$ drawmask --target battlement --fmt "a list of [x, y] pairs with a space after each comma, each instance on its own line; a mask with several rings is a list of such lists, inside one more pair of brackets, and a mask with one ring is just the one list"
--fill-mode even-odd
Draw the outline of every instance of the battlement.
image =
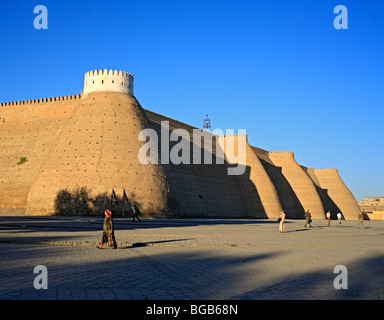
[[126, 77], [127, 78], [131, 76], [133, 77], [133, 75], [127, 72], [123, 71], [118, 71], [116, 70], [112, 71], [111, 68], [108, 72], [107, 69], [101, 70], [101, 69], [99, 70], [90, 71], [85, 74], [85, 77], [94, 76], [109, 75], [113, 75], [117, 76]]
[[[238, 134], [232, 134], [218, 135], [217, 138], [217, 142], [222, 146], [223, 150], [227, 150], [226, 149], [225, 145], [229, 143], [235, 143], [239, 144], [239, 147], [244, 141], [244, 145], [242, 145], [242, 148], [246, 148], [246, 145], [248, 145], [248, 139], [247, 134], [240, 133]], [[241, 149], [244, 151], [245, 151], [245, 149]]]
[[247, 134], [228, 134], [224, 135], [220, 135], [218, 136], [224, 138], [229, 137], [238, 137], [236, 136], [241, 137], [247, 137]]
[[280, 153], [285, 154], [292, 153], [293, 155], [293, 151], [269, 151], [269, 153], [279, 154]]
[[292, 157], [294, 156], [294, 152], [292, 151], [270, 151], [268, 152], [270, 156], [280, 156], [278, 155], [285, 156], [292, 156]]
[[47, 98], [19, 101], [10, 102], [0, 103], [0, 107], [17, 106], [23, 105], [27, 105], [39, 103], [47, 103], [59, 101], [71, 100], [80, 99], [82, 95], [70, 95], [66, 96], [63, 96]]
[[272, 161], [279, 160], [277, 159], [284, 161], [295, 161], [294, 158], [294, 152], [292, 151], [269, 151], [268, 154], [269, 159], [271, 159]]
[[227, 139], [244, 139], [246, 143], [248, 139], [247, 138], [247, 134], [226, 134], [224, 135], [218, 135], [218, 140], [221, 141], [225, 141]]
[[316, 172], [320, 172], [319, 171], [323, 173], [334, 173], [338, 174], [338, 169], [336, 168], [321, 168], [323, 169], [318, 168], [314, 168], [315, 173]]
[[84, 79], [84, 85], [83, 94], [84, 96], [92, 92], [109, 91], [118, 92], [133, 95], [133, 90], [134, 76], [131, 74], [123, 71], [111, 70], [103, 69], [105, 70], [100, 70], [90, 71], [85, 74]]

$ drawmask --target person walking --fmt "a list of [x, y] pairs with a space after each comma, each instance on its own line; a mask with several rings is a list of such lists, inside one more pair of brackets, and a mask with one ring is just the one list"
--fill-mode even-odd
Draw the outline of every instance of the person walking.
[[279, 222], [280, 220], [279, 229], [280, 233], [285, 233], [285, 228], [284, 224], [285, 220], [285, 213], [283, 210], [280, 214]]
[[104, 215], [105, 213], [105, 218], [103, 224], [103, 230], [102, 239], [100, 243], [97, 247], [98, 249], [102, 249], [104, 243], [107, 243], [115, 249], [117, 249], [117, 246], [114, 233], [114, 225], [112, 217], [112, 212], [109, 210], [105, 210]]
[[342, 225], [341, 224], [341, 220], [344, 219], [341, 213], [339, 211], [337, 214], [338, 223], [339, 221], [338, 226], [341, 227]]
[[331, 220], [331, 215], [330, 211], [327, 211], [326, 216], [326, 217], [328, 221], [328, 225], [327, 225], [329, 228]]
[[362, 213], [360, 212], [359, 211], [358, 218], [358, 223], [357, 228], [360, 228], [361, 225], [362, 228], [363, 229], [365, 228], [363, 224], [363, 222], [364, 218]]
[[133, 218], [132, 222], [136, 221], [135, 220], [136, 217], [140, 223], [141, 222], [140, 218], [137, 216], [141, 213], [140, 212], [139, 208], [135, 205], [134, 206]]
[[306, 220], [305, 226], [303, 227], [312, 227], [311, 224], [312, 220], [311, 222], [311, 211], [309, 210], [308, 209], [304, 216]]

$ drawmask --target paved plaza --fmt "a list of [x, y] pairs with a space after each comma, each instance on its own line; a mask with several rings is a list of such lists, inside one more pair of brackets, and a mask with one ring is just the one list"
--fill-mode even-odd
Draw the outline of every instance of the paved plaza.
[[[286, 234], [279, 233], [277, 222], [268, 220], [200, 219], [165, 220], [144, 219], [140, 222], [119, 218], [115, 218], [116, 238], [120, 249], [114, 250], [106, 245], [102, 250], [95, 249], [102, 236], [102, 218], [88, 217], [74, 217], [4, 216], [0, 217], [0, 300], [87, 300], [171, 300], [198, 299], [202, 300], [305, 299], [364, 299], [375, 300], [384, 298], [384, 221], [364, 221], [365, 229], [357, 229], [357, 221], [343, 221], [340, 229], [334, 220], [329, 228], [324, 221], [313, 221], [313, 228], [304, 228], [304, 220], [289, 220], [285, 222]], [[43, 264], [48, 270], [48, 289], [35, 290], [34, 285], [34, 267]], [[334, 281], [338, 275], [333, 269], [340, 264], [347, 268], [348, 289], [335, 290]]]

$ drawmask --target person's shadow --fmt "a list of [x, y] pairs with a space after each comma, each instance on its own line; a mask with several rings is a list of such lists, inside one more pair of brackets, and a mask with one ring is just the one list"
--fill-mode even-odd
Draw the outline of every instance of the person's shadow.
[[166, 240], [159, 241], [141, 242], [137, 242], [133, 243], [129, 246], [119, 247], [121, 249], [126, 249], [138, 247], [144, 247], [149, 246], [153, 244], [163, 243], [172, 242], [182, 241], [191, 240], [195, 238], [190, 238], [192, 239], [184, 239]]

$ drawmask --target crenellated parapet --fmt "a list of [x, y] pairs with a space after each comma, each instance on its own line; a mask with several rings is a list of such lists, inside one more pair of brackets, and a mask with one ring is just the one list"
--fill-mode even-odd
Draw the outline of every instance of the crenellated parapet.
[[294, 152], [292, 151], [269, 151], [269, 155], [274, 156], [290, 157], [294, 157]]
[[293, 151], [269, 151], [269, 153], [273, 153], [277, 154], [281, 153], [282, 154], [286, 154], [290, 153], [293, 154]]
[[133, 95], [134, 76], [131, 74], [123, 71], [111, 70], [103, 69], [105, 70], [100, 70], [90, 71], [85, 74], [84, 79], [84, 85], [83, 94], [84, 96], [92, 92], [96, 92], [107, 91], [118, 92]]
[[224, 149], [227, 142], [232, 142], [232, 140], [234, 144], [242, 143], [246, 144], [248, 139], [247, 134], [244, 134], [241, 133], [237, 134], [232, 134], [218, 135], [217, 138], [219, 144], [221, 144]]
[[225, 137], [223, 138], [228, 137], [247, 137], [247, 134], [224, 134], [226, 135], [221, 135], [218, 137]]
[[63, 96], [47, 98], [29, 100], [19, 101], [10, 102], [0, 103], [0, 107], [18, 106], [23, 105], [27, 105], [43, 103], [49, 103], [58, 101], [62, 101], [80, 99], [82, 95], [66, 95], [68, 96]]
[[226, 157], [230, 162], [235, 163], [246, 164], [246, 151], [248, 143], [247, 140], [247, 134], [243, 134], [233, 134], [219, 135], [217, 138], [217, 143], [225, 153]]

